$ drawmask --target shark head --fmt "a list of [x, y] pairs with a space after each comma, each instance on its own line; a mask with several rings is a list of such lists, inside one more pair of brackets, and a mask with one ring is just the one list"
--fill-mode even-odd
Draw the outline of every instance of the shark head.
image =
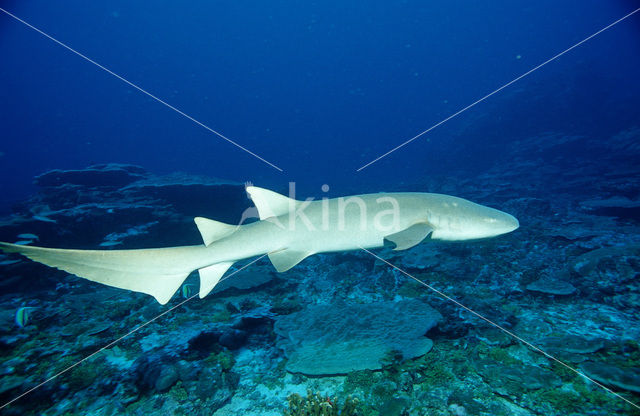
[[437, 239], [455, 241], [488, 238], [493, 237], [511, 232], [519, 228], [519, 222], [515, 217], [507, 213], [460, 198], [441, 195], [434, 195], [434, 200], [428, 204], [427, 215], [427, 221], [434, 228], [430, 238]]

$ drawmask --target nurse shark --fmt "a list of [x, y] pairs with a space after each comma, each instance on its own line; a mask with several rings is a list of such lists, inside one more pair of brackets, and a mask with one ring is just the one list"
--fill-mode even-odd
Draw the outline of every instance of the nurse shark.
[[19, 245], [0, 242], [0, 249], [10, 253], [18, 253], [32, 260], [105, 285], [149, 294], [162, 304], [166, 304], [193, 270], [198, 270], [200, 279], [199, 297], [203, 298], [214, 288], [228, 269], [237, 261], [266, 254], [278, 272], [287, 271], [309, 256], [318, 253], [377, 248], [392, 244], [395, 250], [406, 250], [426, 239], [456, 241], [488, 238], [511, 232], [519, 227], [518, 220], [510, 214], [460, 198], [442, 194], [409, 192], [367, 194], [328, 199], [299, 201], [263, 188], [248, 186], [246, 190], [258, 211], [259, 221], [241, 225], [228, 224], [200, 217], [194, 219], [204, 242], [202, 245], [130, 250], [82, 250], [49, 248]]

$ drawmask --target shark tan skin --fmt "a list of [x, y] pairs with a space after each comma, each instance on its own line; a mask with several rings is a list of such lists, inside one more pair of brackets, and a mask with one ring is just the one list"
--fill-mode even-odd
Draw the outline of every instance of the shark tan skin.
[[519, 227], [517, 219], [506, 213], [453, 196], [428, 193], [389, 193], [369, 194], [314, 201], [298, 201], [262, 188], [250, 186], [247, 191], [257, 208], [261, 220], [248, 224], [236, 226], [200, 217], [194, 219], [205, 245], [132, 250], [69, 250], [0, 243], [0, 250], [21, 254], [33, 260], [106, 285], [153, 295], [160, 304], [166, 304], [192, 271], [198, 270], [200, 277], [200, 298], [204, 297], [212, 290], [232, 264], [239, 260], [267, 254], [278, 272], [287, 271], [311, 254], [382, 247], [387, 242], [395, 245], [395, 250], [404, 250], [414, 246], [426, 238], [454, 241], [493, 237], [513, 231]]

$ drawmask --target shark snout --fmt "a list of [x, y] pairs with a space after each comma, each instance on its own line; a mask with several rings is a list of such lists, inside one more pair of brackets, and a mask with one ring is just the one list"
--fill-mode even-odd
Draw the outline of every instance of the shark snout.
[[489, 214], [484, 217], [479, 223], [484, 225], [478, 227], [478, 233], [483, 235], [479, 238], [493, 237], [509, 233], [519, 228], [519, 221], [512, 215], [492, 208], [488, 208], [491, 210]]
[[503, 225], [505, 230], [504, 233], [508, 233], [513, 231], [519, 228], [519, 221], [513, 216], [509, 214], [505, 213], [503, 213], [505, 217], [503, 220]]
[[519, 228], [519, 221], [512, 215], [498, 210], [493, 218], [491, 226], [488, 231], [492, 233], [495, 236], [504, 234], [509, 233]]

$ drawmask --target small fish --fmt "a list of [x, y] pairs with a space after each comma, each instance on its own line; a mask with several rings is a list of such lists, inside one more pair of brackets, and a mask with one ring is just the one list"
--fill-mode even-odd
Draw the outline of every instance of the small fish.
[[106, 331], [111, 328], [111, 323], [105, 323], [107, 324], [102, 323], [104, 324], [98, 324], [96, 327], [86, 332], [90, 335], [97, 335], [102, 333]]
[[123, 243], [120, 241], [105, 241], [99, 244], [101, 245], [99, 246], [104, 247], [109, 247], [119, 245]]
[[16, 236], [20, 239], [27, 240], [31, 240], [35, 241], [40, 239], [39, 238], [37, 235], [30, 233], [23, 233]]
[[33, 217], [32, 218], [39, 221], [48, 222], [57, 223], [57, 221], [49, 218], [43, 215], [33, 215]]
[[15, 322], [21, 329], [28, 325], [31, 317], [32, 312], [39, 308], [35, 307], [28, 307], [24, 306], [17, 309], [15, 316]]
[[196, 292], [196, 285], [192, 284], [183, 284], [181, 290], [182, 297], [186, 299], [192, 297]]
[[27, 245], [33, 243], [33, 240], [21, 240], [14, 243], [16, 245]]

